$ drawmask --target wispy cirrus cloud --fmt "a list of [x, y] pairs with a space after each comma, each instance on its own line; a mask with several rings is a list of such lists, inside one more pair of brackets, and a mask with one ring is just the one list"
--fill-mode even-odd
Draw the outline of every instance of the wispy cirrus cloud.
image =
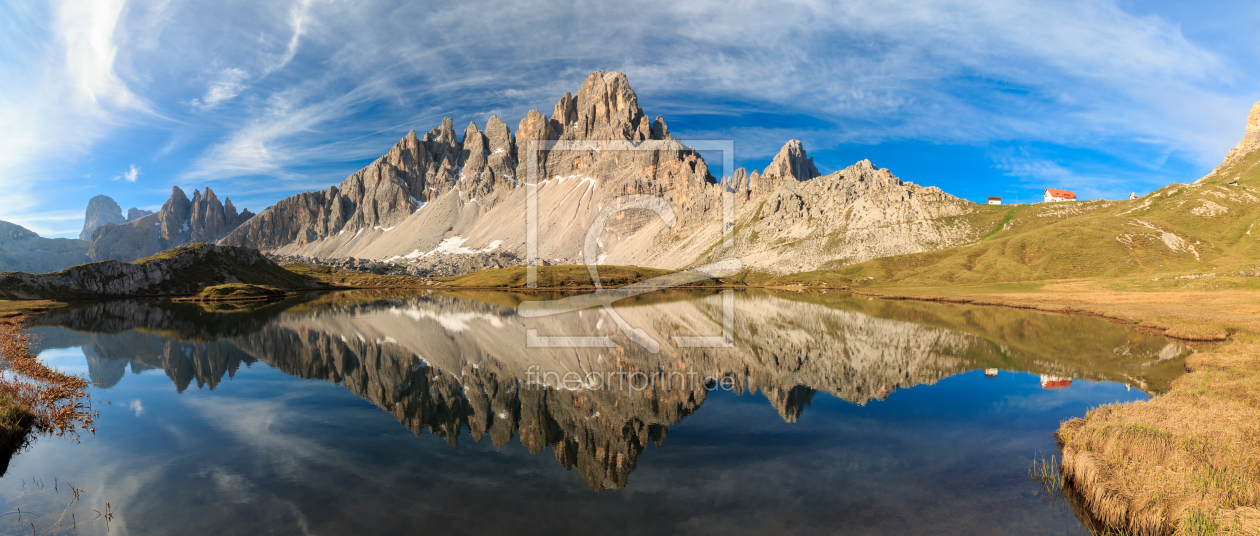
[[247, 88], [245, 81], [249, 76], [249, 71], [237, 68], [224, 68], [215, 73], [214, 78], [210, 83], [205, 93], [202, 97], [190, 101], [190, 105], [201, 110], [210, 110], [225, 102], [230, 101]]
[[[304, 2], [288, 16], [294, 42], [314, 23], [319, 30], [305, 35], [308, 48], [321, 65], [319, 76], [332, 89], [367, 73], [385, 73], [392, 83], [377, 84], [342, 115], [363, 114], [367, 108], [401, 109], [419, 102], [440, 102], [450, 115], [498, 109], [517, 117], [529, 108], [547, 108], [561, 92], [574, 89], [588, 70], [599, 68], [625, 70], [640, 93], [673, 96], [683, 107], [698, 100], [749, 103], [818, 116], [831, 123], [836, 139], [855, 139], [854, 125], [865, 143], [891, 139], [921, 139], [949, 143], [977, 143], [1014, 139], [1077, 143], [1114, 138], [1141, 138], [1153, 145], [1174, 146], [1200, 163], [1218, 159], [1236, 108], [1247, 99], [1219, 88], [1240, 76], [1225, 58], [1184, 38], [1176, 25], [1156, 18], [1131, 15], [1110, 2], [1071, 0], [1058, 2], [1004, 1], [907, 0], [890, 2], [796, 3], [784, 5], [756, 2], [737, 4], [699, 2], [669, 5], [580, 3], [570, 10], [549, 9], [545, 2], [491, 9], [476, 2], [422, 8], [385, 1], [354, 6]], [[332, 134], [357, 135], [385, 122], [378, 114], [366, 113], [355, 128], [320, 124]], [[294, 113], [300, 123], [309, 111], [271, 106], [252, 115], [259, 121]], [[230, 140], [254, 139], [260, 127], [247, 123]], [[336, 90], [312, 98], [346, 102]], [[567, 31], [538, 34], [537, 27], [563, 27]], [[739, 113], [738, 107], [717, 107], [713, 113]], [[410, 27], [439, 28], [440, 32], [409, 32]]]

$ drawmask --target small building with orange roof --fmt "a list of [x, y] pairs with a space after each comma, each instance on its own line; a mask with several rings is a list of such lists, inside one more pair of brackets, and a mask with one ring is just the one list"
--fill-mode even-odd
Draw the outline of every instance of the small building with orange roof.
[[1070, 387], [1072, 383], [1072, 379], [1070, 378], [1047, 375], [1040, 375], [1040, 384], [1042, 389], [1057, 389]]
[[1044, 202], [1052, 202], [1073, 201], [1077, 200], [1076, 194], [1072, 191], [1056, 189], [1046, 189], [1044, 193]]

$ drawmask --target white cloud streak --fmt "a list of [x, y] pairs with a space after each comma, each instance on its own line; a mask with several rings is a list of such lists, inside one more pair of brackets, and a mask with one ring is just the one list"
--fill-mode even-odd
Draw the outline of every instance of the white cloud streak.
[[216, 73], [215, 78], [210, 84], [204, 96], [198, 99], [193, 99], [190, 103], [193, 107], [203, 110], [213, 109], [219, 105], [234, 98], [248, 87], [243, 83], [249, 76], [249, 72], [238, 68], [225, 68]]
[[128, 171], [114, 177], [113, 180], [122, 180], [128, 182], [134, 183], [139, 175], [139, 169], [134, 164], [130, 165], [130, 166]]

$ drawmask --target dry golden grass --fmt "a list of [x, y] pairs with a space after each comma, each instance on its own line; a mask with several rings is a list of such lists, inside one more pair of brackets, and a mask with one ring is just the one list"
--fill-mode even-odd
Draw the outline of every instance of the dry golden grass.
[[1076, 499], [1072, 503], [1102, 525], [1104, 534], [1161, 535], [1260, 535], [1260, 309], [1254, 306], [1260, 297], [1248, 291], [1195, 292], [1185, 291], [1126, 292], [1107, 290], [1103, 283], [1078, 281], [1010, 288], [991, 286], [873, 289], [865, 293], [887, 296], [1005, 306], [1101, 316], [1186, 340], [1229, 340], [1196, 353], [1185, 361], [1189, 373], [1174, 381], [1168, 393], [1144, 402], [1098, 407], [1083, 417], [1066, 421], [1057, 433], [1062, 446], [1062, 474]]
[[1084, 417], [1065, 422], [1058, 434], [1063, 446], [1063, 472], [1082, 494], [1091, 513], [1108, 525], [1139, 534], [1260, 534], [1260, 425], [1260, 369], [1257, 364], [1260, 347], [1253, 343], [1237, 343], [1196, 355], [1192, 362], [1198, 370], [1175, 381], [1170, 393], [1147, 402], [1099, 407]]
[[96, 414], [91, 407], [88, 391], [89, 381], [82, 377], [66, 374], [44, 365], [30, 352], [31, 336], [22, 333], [25, 317], [0, 318], [0, 352], [9, 368], [0, 372], [0, 396], [4, 396], [24, 407], [34, 415], [33, 425], [36, 430], [52, 434], [77, 438], [80, 430], [94, 432], [93, 424]]
[[328, 286], [338, 288], [411, 288], [426, 287], [435, 284], [431, 279], [404, 275], [381, 275], [311, 264], [295, 263], [283, 265], [286, 270], [302, 275], [311, 277]]
[[48, 309], [66, 306], [64, 302], [48, 300], [0, 300], [0, 318], [14, 317], [34, 313], [42, 312]]

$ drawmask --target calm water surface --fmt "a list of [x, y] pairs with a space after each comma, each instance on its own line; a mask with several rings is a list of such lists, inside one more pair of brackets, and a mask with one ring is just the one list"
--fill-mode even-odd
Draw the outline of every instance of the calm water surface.
[[[96, 303], [36, 318], [42, 360], [65, 370], [90, 376], [100, 419], [81, 443], [46, 437], [12, 459], [0, 489], [0, 533], [148, 534], [657, 533], [720, 534], [1084, 534], [1070, 507], [1043, 494], [1027, 475], [1034, 453], [1056, 454], [1052, 434], [1060, 422], [1101, 404], [1147, 399], [1180, 374], [1189, 347], [1098, 319], [952, 305], [872, 300], [837, 294], [734, 293], [728, 348], [678, 348], [676, 336], [721, 336], [724, 298], [716, 293], [675, 293], [642, 298], [615, 309], [624, 324], [644, 330], [632, 340], [606, 310], [594, 309], [540, 318], [521, 317], [516, 294], [324, 293], [239, 309], [143, 300]], [[535, 347], [562, 336], [606, 337], [616, 346], [597, 348]], [[655, 354], [637, 341], [658, 341]], [[73, 505], [70, 485], [84, 491]]]

